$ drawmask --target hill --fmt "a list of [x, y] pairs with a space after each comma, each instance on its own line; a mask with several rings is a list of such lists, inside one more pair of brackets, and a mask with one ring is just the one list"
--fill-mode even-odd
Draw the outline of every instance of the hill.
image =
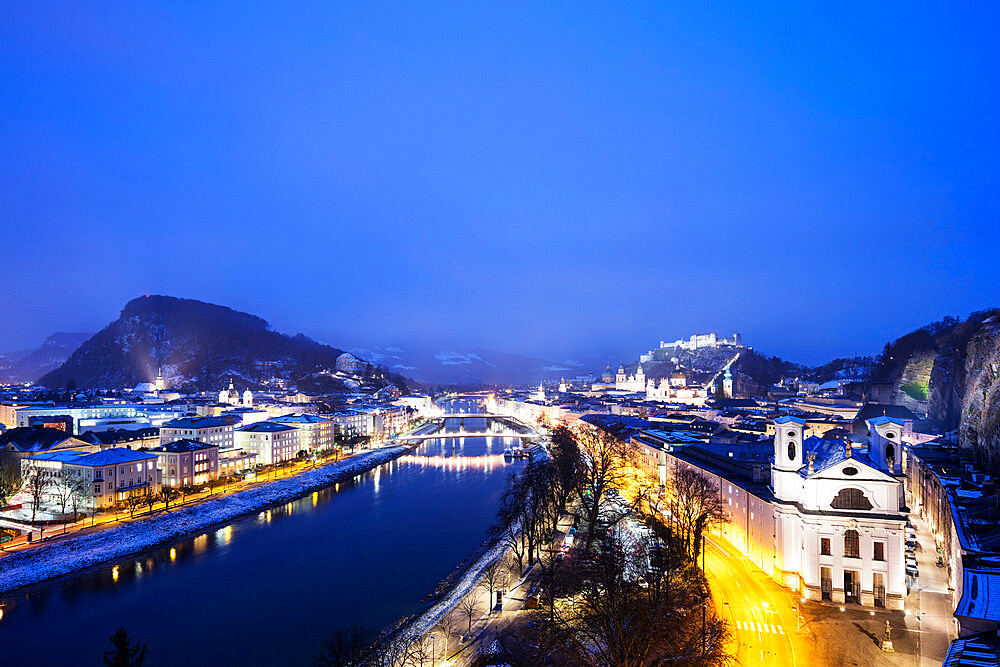
[[22, 382], [35, 381], [43, 375], [57, 368], [68, 359], [75, 350], [92, 335], [85, 333], [76, 333], [58, 332], [49, 336], [39, 348], [0, 354], [0, 381], [11, 382]]
[[273, 331], [264, 319], [223, 306], [166, 296], [143, 296], [126, 303], [118, 318], [85, 342], [59, 367], [40, 378], [39, 384], [53, 388], [72, 386], [83, 388], [125, 388], [152, 381], [161, 367], [169, 388], [188, 390], [218, 389], [232, 377], [249, 386], [258, 387], [270, 377], [283, 377], [293, 381], [318, 370], [331, 369], [342, 350], [321, 344], [302, 335], [290, 336]]

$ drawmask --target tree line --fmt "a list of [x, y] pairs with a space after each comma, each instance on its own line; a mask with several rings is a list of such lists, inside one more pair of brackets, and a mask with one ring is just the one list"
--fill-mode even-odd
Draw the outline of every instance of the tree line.
[[[715, 486], [695, 468], [674, 467], [664, 488], [648, 474], [631, 445], [615, 434], [596, 429], [573, 432], [561, 426], [551, 430], [549, 455], [535, 457], [520, 473], [508, 476], [490, 536], [508, 546], [513, 574], [526, 577], [525, 593], [538, 602], [538, 609], [520, 613], [498, 632], [494, 658], [511, 665], [586, 665], [592, 667], [643, 667], [654, 664], [713, 665], [727, 663], [728, 626], [715, 612], [704, 573], [697, 566], [706, 531], [729, 519]], [[353, 629], [335, 631], [317, 656], [317, 665], [430, 665], [426, 637], [404, 642], [396, 632], [371, 633]], [[486, 613], [492, 613], [495, 591], [506, 587], [509, 573], [501, 561], [484, 571], [479, 584], [487, 599]], [[462, 634], [472, 634], [473, 620], [482, 612], [478, 590], [462, 599], [454, 612]], [[558, 548], [559, 526], [568, 517], [575, 517], [576, 541], [566, 554]], [[450, 636], [440, 626], [438, 638]]]

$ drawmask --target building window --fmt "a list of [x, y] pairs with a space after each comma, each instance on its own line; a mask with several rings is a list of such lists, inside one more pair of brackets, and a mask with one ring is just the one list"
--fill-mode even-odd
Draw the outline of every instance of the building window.
[[885, 542], [877, 541], [873, 543], [873, 560], [878, 561], [885, 561]]
[[844, 557], [858, 558], [860, 557], [859, 534], [856, 530], [846, 530], [844, 536]]
[[831, 555], [831, 542], [830, 538], [823, 537], [820, 541], [820, 551], [821, 555]]
[[848, 487], [841, 490], [831, 503], [831, 507], [837, 509], [860, 510], [870, 510], [873, 506], [861, 489]]

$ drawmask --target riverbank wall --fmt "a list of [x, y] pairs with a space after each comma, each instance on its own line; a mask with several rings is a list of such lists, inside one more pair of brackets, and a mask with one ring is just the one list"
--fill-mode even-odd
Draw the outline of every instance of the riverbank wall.
[[126, 557], [252, 513], [295, 500], [340, 481], [351, 478], [392, 460], [412, 450], [412, 446], [394, 446], [355, 455], [345, 460], [300, 473], [292, 477], [278, 480], [185, 507], [164, 512], [145, 519], [130, 521], [98, 532], [71, 538], [4, 556], [0, 560], [0, 594], [49, 579]]

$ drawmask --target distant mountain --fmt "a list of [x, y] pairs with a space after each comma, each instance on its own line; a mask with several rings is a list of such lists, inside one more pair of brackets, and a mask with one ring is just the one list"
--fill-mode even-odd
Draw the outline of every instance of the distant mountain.
[[451, 385], [467, 387], [497, 385], [531, 385], [543, 380], [551, 381], [587, 373], [580, 362], [572, 360], [556, 362], [543, 359], [455, 344], [402, 341], [378, 344], [354, 340], [347, 350], [357, 357], [428, 385]]
[[39, 348], [7, 353], [0, 353], [0, 381], [15, 382], [35, 381], [43, 375], [57, 368], [70, 357], [79, 346], [92, 335], [87, 333], [76, 333], [58, 332], [48, 337]]
[[191, 390], [218, 389], [232, 377], [241, 386], [258, 387], [270, 377], [283, 377], [293, 382], [318, 370], [331, 369], [342, 350], [319, 343], [302, 335], [288, 336], [271, 330], [267, 322], [259, 317], [218, 305], [166, 296], [146, 296], [129, 301], [117, 319], [85, 342], [59, 367], [41, 377], [38, 384], [60, 389], [72, 383], [81, 388], [124, 388], [154, 380], [160, 367], [169, 387]]

